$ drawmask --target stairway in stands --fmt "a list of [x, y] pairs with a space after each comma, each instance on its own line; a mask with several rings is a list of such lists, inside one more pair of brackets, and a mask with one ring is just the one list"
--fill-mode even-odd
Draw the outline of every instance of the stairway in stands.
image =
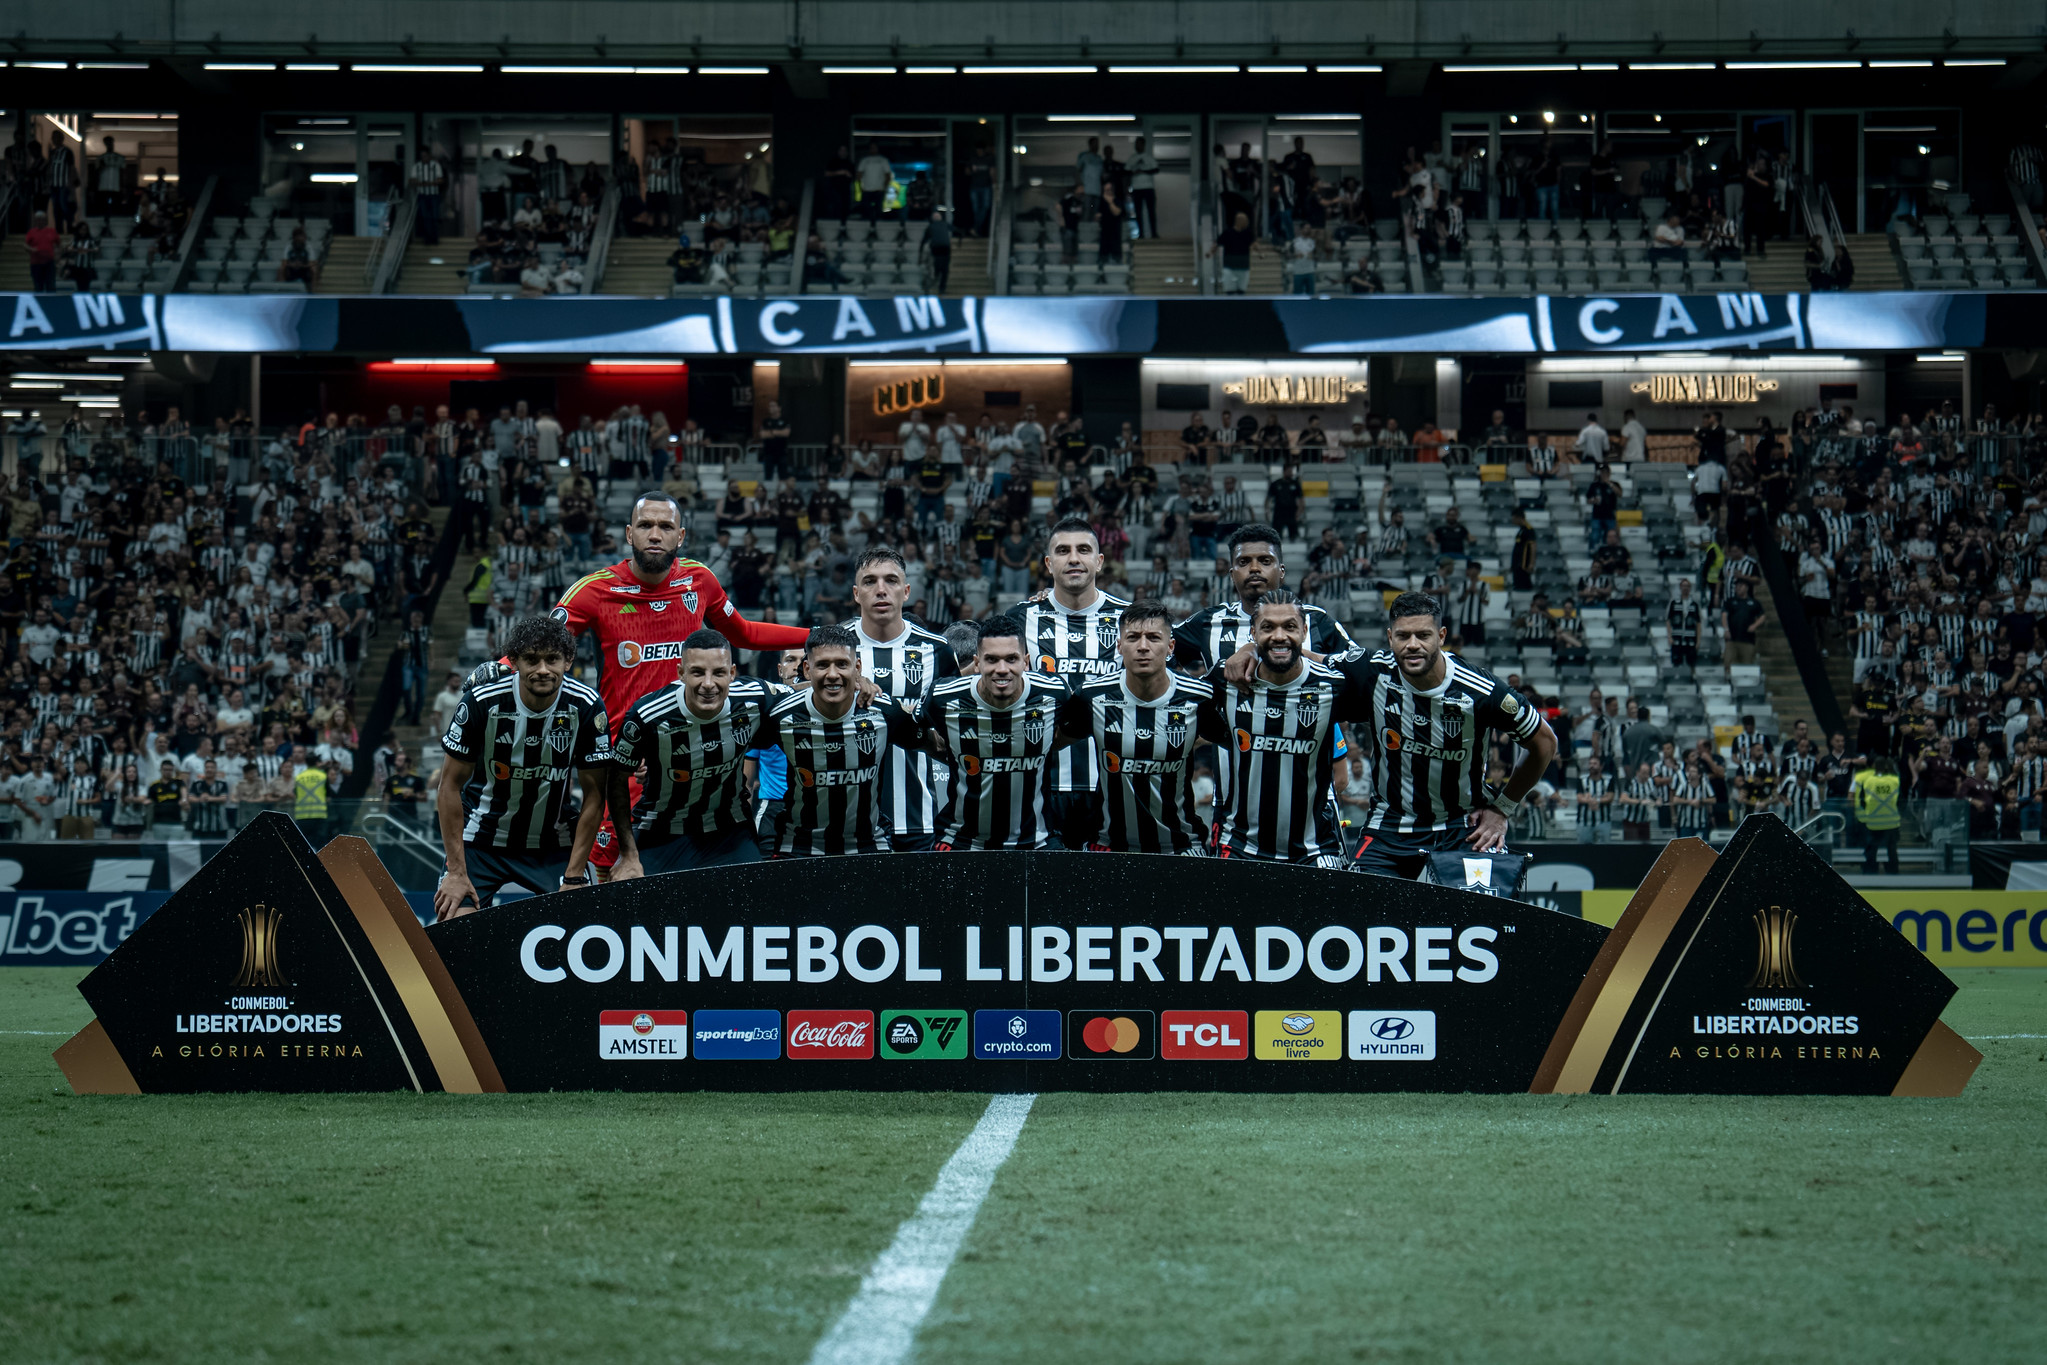
[[0, 291], [27, 291], [31, 284], [27, 250], [24, 237], [16, 233], [0, 244]]
[[955, 239], [947, 286], [941, 296], [950, 298], [990, 295], [993, 291], [993, 280], [988, 267], [988, 244], [986, 239]]
[[464, 293], [467, 287], [466, 270], [474, 238], [445, 237], [437, 244], [428, 245], [413, 239], [409, 244], [392, 292], [409, 295], [443, 295]]
[[[1805, 292], [1808, 288], [1805, 263], [1805, 243], [1801, 240], [1784, 239], [1767, 243], [1766, 255], [1746, 257], [1752, 288], [1759, 292]], [[1853, 292], [1909, 289], [1887, 235], [1883, 233], [1848, 234], [1846, 241], [1856, 269]]]
[[675, 248], [667, 237], [639, 238], [620, 237], [612, 241], [608, 251], [604, 277], [600, 283], [598, 293], [667, 297], [673, 278], [672, 270], [664, 263]]
[[365, 268], [372, 248], [378, 239], [358, 236], [336, 236], [331, 238], [326, 256], [322, 263], [318, 286], [314, 292], [321, 294], [360, 294], [366, 290]]
[[1172, 296], [1197, 294], [1200, 288], [1194, 244], [1188, 238], [1147, 238], [1129, 244], [1132, 293], [1142, 296]]

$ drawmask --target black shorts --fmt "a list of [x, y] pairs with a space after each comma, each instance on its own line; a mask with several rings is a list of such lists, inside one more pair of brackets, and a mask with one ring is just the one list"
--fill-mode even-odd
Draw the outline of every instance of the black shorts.
[[717, 834], [685, 834], [668, 837], [655, 844], [640, 844], [640, 854], [643, 871], [649, 876], [698, 868], [762, 862], [762, 855], [753, 829], [743, 824]]
[[568, 851], [556, 851], [496, 850], [463, 843], [467, 876], [476, 890], [478, 908], [488, 908], [499, 890], [507, 884], [521, 886], [539, 895], [558, 891], [560, 880], [567, 873]]
[[1448, 830], [1407, 833], [1369, 830], [1363, 832], [1351, 862], [1356, 871], [1419, 880], [1427, 866], [1429, 855], [1435, 852], [1453, 852], [1465, 847], [1464, 841], [1470, 833], [1468, 826]]
[[936, 841], [936, 835], [931, 833], [915, 834], [906, 833], [890, 835], [890, 850], [897, 853], [908, 853], [933, 851]]
[[1296, 866], [1320, 868], [1324, 870], [1345, 871], [1352, 870], [1340, 851], [1297, 859], [1281, 858], [1250, 853], [1223, 844], [1218, 846], [1215, 856], [1222, 860], [1253, 861], [1262, 861]]
[[1084, 851], [1099, 837], [1103, 812], [1102, 797], [1099, 791], [1052, 792], [1045, 799], [1046, 820], [1059, 845], [1069, 851]]

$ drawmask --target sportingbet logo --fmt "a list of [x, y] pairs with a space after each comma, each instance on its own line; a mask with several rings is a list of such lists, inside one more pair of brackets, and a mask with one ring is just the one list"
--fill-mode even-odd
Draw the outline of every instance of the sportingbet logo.
[[1427, 1061], [1436, 1059], [1436, 1017], [1434, 1011], [1376, 1011], [1358, 1010], [1349, 1013], [1349, 1058], [1362, 1061]]
[[617, 1061], [683, 1060], [688, 1056], [688, 1014], [683, 1011], [647, 1011], [613, 1010], [599, 1012], [599, 1051], [601, 1060]]
[[1262, 1060], [1287, 1061], [1336, 1061], [1342, 1058], [1342, 1014], [1337, 1011], [1304, 1011], [1258, 1011], [1254, 1019], [1255, 1055]]
[[787, 1017], [787, 1055], [792, 1059], [872, 1059], [874, 1055], [874, 1014], [870, 1011], [809, 1011], [790, 1011]]
[[1169, 1011], [1162, 1013], [1161, 1058], [1168, 1060], [1243, 1060], [1249, 1056], [1249, 1015], [1243, 1011]]
[[701, 1010], [696, 1013], [692, 1033], [692, 1042], [698, 1060], [774, 1060], [782, 1056], [782, 1016], [776, 1010], [741, 1009], [737, 1010]]
[[621, 668], [633, 668], [644, 662], [679, 660], [682, 656], [682, 642], [656, 642], [643, 645], [635, 641], [628, 640], [619, 642], [616, 648], [616, 658]]
[[964, 1010], [885, 1010], [881, 1016], [882, 1058], [914, 1060], [942, 1059], [965, 1060], [968, 1054], [968, 1034]]

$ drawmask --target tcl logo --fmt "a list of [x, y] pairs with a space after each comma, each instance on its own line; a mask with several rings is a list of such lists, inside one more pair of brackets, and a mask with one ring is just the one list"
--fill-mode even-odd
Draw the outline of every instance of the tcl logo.
[[872, 1059], [874, 1055], [874, 1014], [870, 1011], [811, 1011], [789, 1011], [787, 1018], [786, 1043], [787, 1057], [794, 1059]]
[[1169, 1011], [1161, 1014], [1161, 1058], [1168, 1060], [1243, 1060], [1249, 1056], [1249, 1017], [1245, 1011]]

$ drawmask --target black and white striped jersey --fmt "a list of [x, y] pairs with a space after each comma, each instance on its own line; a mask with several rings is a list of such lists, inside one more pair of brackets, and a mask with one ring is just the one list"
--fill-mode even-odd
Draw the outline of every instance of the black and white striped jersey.
[[[1203, 609], [1174, 627], [1175, 663], [1205, 670], [1224, 663], [1250, 639], [1251, 614], [1239, 600]], [[1357, 647], [1343, 626], [1320, 606], [1301, 604], [1308, 628], [1307, 649], [1320, 654], [1339, 654]]]
[[[1042, 673], [1063, 677], [1072, 685], [1119, 672], [1122, 666], [1117, 648], [1123, 610], [1129, 602], [1098, 589], [1093, 603], [1083, 611], [1068, 611], [1052, 597], [1020, 603], [1008, 613], [1020, 626], [1033, 668]], [[1100, 785], [1100, 764], [1092, 743], [1072, 745], [1059, 751], [1053, 759], [1051, 790], [1062, 793], [1095, 791]]]
[[1132, 695], [1124, 673], [1087, 682], [1060, 707], [1061, 732], [1091, 737], [1103, 761], [1103, 823], [1095, 842], [1111, 851], [1171, 854], [1200, 853], [1208, 836], [1195, 810], [1188, 762], [1199, 743], [1200, 708], [1214, 700], [1209, 682], [1168, 673], [1168, 690], [1149, 702]]
[[[884, 643], [867, 636], [857, 618], [844, 624], [856, 634], [862, 674], [913, 714], [938, 681], [959, 675], [953, 651], [943, 636], [908, 621], [894, 640]], [[948, 771], [927, 753], [899, 748], [890, 753], [882, 774], [882, 798], [894, 834], [935, 834], [947, 797]]]
[[1666, 619], [1671, 644], [1678, 647], [1694, 647], [1698, 641], [1703, 605], [1699, 599], [1673, 597], [1666, 607]]
[[441, 743], [448, 753], [475, 766], [462, 792], [465, 814], [462, 841], [484, 848], [557, 853], [571, 845], [577, 770], [608, 766], [610, 759], [609, 730], [603, 702], [594, 690], [570, 677], [564, 679], [549, 709], [530, 711], [522, 700], [516, 672], [465, 688]]
[[881, 777], [888, 748], [915, 740], [918, 723], [892, 698], [882, 697], [870, 706], [857, 705], [835, 720], [818, 712], [811, 689], [804, 689], [778, 699], [769, 707], [753, 747], [779, 746], [788, 761], [788, 810], [777, 852], [784, 857], [889, 852], [891, 831], [881, 797]]
[[1524, 745], [1542, 723], [1539, 713], [1494, 674], [1445, 650], [1443, 680], [1432, 689], [1418, 690], [1409, 683], [1389, 650], [1338, 661], [1337, 666], [1365, 692], [1364, 724], [1347, 732], [1370, 761], [1379, 792], [1365, 822], [1370, 831], [1409, 833], [1447, 830], [1465, 825], [1467, 815], [1488, 801], [1484, 784], [1489, 730], [1503, 732]]
[[1361, 716], [1356, 686], [1336, 668], [1309, 660], [1291, 683], [1278, 687], [1255, 675], [1248, 693], [1226, 682], [1222, 668], [1213, 669], [1204, 681], [1212, 696], [1202, 707], [1203, 735], [1232, 750], [1226, 784], [1216, 803], [1216, 843], [1224, 856], [1297, 863], [1344, 855], [1330, 781], [1336, 722]]
[[978, 677], [959, 677], [940, 684], [923, 703], [922, 724], [942, 735], [953, 764], [950, 799], [938, 832], [938, 843], [954, 850], [1037, 849], [1045, 847], [1049, 835], [1043, 809], [1047, 759], [1062, 742], [1056, 723], [1059, 706], [1069, 694], [1066, 685], [1054, 677], [1026, 673], [1020, 696], [1008, 707], [994, 706], [981, 695]]
[[703, 719], [688, 707], [685, 684], [678, 682], [639, 699], [623, 720], [612, 748], [612, 763], [630, 773], [644, 761], [646, 770], [631, 818], [636, 839], [644, 843], [684, 834], [721, 834], [751, 821], [742, 778], [743, 763], [770, 705], [788, 695], [791, 689], [752, 676], [734, 679], [724, 704], [715, 716]]
[[[1697, 833], [1710, 829], [1713, 815], [1714, 792], [1710, 784], [1702, 779], [1695, 783], [1685, 782], [1671, 788], [1673, 821], [1679, 833]], [[1680, 800], [1687, 803], [1704, 803], [1700, 804], [1677, 804]]]

